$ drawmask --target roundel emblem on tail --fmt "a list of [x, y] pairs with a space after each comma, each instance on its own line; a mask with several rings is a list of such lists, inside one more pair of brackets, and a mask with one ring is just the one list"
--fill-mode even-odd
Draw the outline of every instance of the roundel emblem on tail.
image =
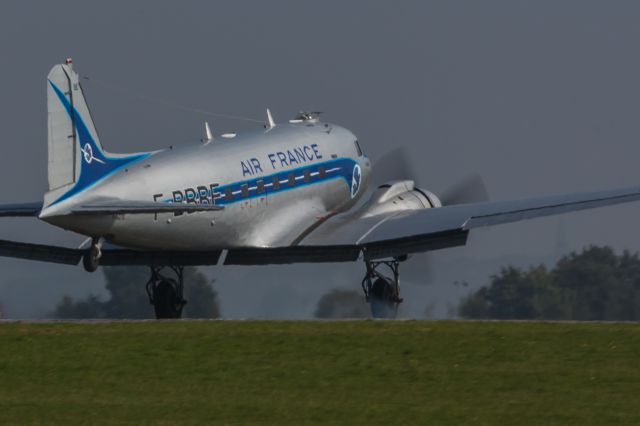
[[99, 159], [94, 156], [92, 147], [88, 142], [81, 150], [83, 154], [84, 159], [87, 164], [91, 164], [94, 160], [99, 163], [104, 164], [104, 161], [103, 161]]
[[353, 170], [352, 175], [351, 192], [351, 196], [352, 198], [356, 196], [360, 188], [361, 184], [362, 175], [360, 166], [357, 164], [355, 164]]

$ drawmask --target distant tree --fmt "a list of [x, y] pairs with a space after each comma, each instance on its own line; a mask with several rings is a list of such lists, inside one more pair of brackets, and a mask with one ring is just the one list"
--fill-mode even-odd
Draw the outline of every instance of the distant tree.
[[370, 317], [370, 307], [366, 302], [362, 294], [354, 291], [335, 289], [320, 298], [314, 315], [318, 318], [366, 318]]
[[637, 298], [640, 288], [638, 284], [640, 280], [640, 262], [637, 255], [630, 255], [627, 251], [621, 256], [617, 256], [611, 247], [591, 247], [580, 254], [573, 253], [561, 259], [554, 270], [554, 283], [562, 291], [565, 312], [565, 317], [577, 320], [638, 320], [638, 309]]
[[98, 296], [93, 295], [89, 295], [85, 300], [75, 300], [69, 296], [64, 296], [57, 306], [53, 315], [55, 318], [74, 319], [90, 319], [105, 318], [104, 302], [101, 302]]
[[516, 319], [529, 318], [534, 316], [533, 308], [532, 283], [527, 278], [527, 274], [519, 269], [512, 267], [506, 267], [501, 270], [500, 273], [491, 277], [491, 285], [469, 298], [469, 301], [460, 309], [467, 315], [473, 311], [477, 317], [485, 318], [510, 319]]
[[518, 269], [511, 267], [502, 269], [500, 274], [492, 277], [492, 284], [489, 288], [486, 295], [489, 302], [489, 314], [492, 318], [505, 319], [515, 319], [530, 318], [535, 315], [533, 307], [533, 290], [534, 284], [529, 280], [527, 275]]
[[637, 252], [633, 254], [625, 250], [619, 260], [619, 270], [620, 274], [619, 278], [624, 290], [617, 293], [618, 301], [616, 304], [619, 310], [616, 312], [616, 316], [629, 320], [636, 321], [640, 320], [640, 259]]
[[[93, 318], [154, 318], [154, 311], [150, 303], [144, 286], [148, 279], [148, 268], [144, 267], [130, 266], [126, 267], [102, 267], [106, 280], [106, 288], [110, 296], [105, 302], [92, 295], [85, 299], [76, 300], [66, 295], [57, 306], [52, 316], [58, 318], [88, 319]], [[216, 292], [207, 277], [195, 268], [185, 268], [185, 297], [187, 301], [183, 313], [183, 317], [196, 318], [219, 318], [219, 311]]]
[[459, 309], [460, 316], [469, 318], [606, 320], [640, 320], [640, 260], [637, 255], [626, 252], [619, 256], [609, 247], [591, 247], [585, 248], [581, 253], [573, 253], [561, 259], [550, 272], [543, 266], [533, 267], [526, 271], [512, 267], [505, 267], [498, 274], [491, 277], [488, 285], [462, 299]]
[[104, 303], [105, 317], [110, 318], [129, 318], [133, 319], [154, 318], [154, 312], [153, 308], [150, 304], [145, 288], [145, 284], [149, 278], [149, 268], [141, 266], [132, 266], [120, 267], [115, 266], [102, 268], [106, 281], [106, 288], [110, 295], [110, 299]]
[[188, 301], [184, 308], [183, 317], [188, 318], [220, 318], [220, 313], [217, 298], [217, 294], [213, 286], [213, 282], [208, 279], [203, 273], [194, 268], [185, 268], [185, 299]]
[[[485, 319], [490, 318], [489, 309], [489, 302], [487, 296], [488, 287], [484, 286], [479, 289], [479, 290], [464, 297], [463, 298], [458, 309], [459, 315], [464, 318], [481, 319]], [[452, 317], [452, 312], [449, 312], [448, 317]]]

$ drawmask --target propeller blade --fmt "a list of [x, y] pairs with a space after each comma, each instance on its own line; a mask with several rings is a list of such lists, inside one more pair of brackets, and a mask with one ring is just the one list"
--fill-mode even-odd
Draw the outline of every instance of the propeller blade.
[[488, 201], [489, 199], [487, 190], [483, 180], [480, 175], [474, 174], [455, 184], [443, 193], [441, 194], [440, 199], [443, 205], [449, 205], [470, 203]]
[[402, 263], [400, 267], [401, 275], [413, 284], [421, 286], [425, 285], [429, 285], [433, 283], [434, 277], [433, 270], [437, 266], [433, 260], [431, 253], [425, 252], [423, 253], [418, 253], [412, 254], [407, 262]]
[[374, 163], [374, 183], [377, 186], [386, 182], [397, 180], [405, 180], [409, 179], [414, 180], [416, 175], [411, 162], [407, 153], [403, 146], [392, 150], [382, 156], [379, 160]]

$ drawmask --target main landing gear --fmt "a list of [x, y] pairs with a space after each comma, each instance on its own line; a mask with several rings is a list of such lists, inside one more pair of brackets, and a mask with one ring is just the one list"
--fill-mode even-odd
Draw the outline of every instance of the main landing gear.
[[102, 248], [103, 240], [100, 238], [94, 238], [89, 249], [88, 248], [82, 258], [83, 268], [88, 272], [95, 272], [98, 268], [100, 259], [102, 255], [101, 248]]
[[[151, 276], [146, 285], [146, 290], [150, 303], [154, 306], [155, 314], [157, 319], [172, 319], [181, 318], [183, 308], [186, 303], [184, 296], [184, 268], [181, 266], [150, 266], [151, 272]], [[82, 258], [83, 265], [86, 271], [93, 272], [98, 269], [100, 259], [102, 255], [101, 248], [102, 244], [102, 240], [94, 240], [90, 248], [86, 250]], [[160, 273], [165, 269], [171, 270], [171, 276], [167, 276]]]
[[[400, 296], [399, 269], [400, 262], [406, 260], [406, 256], [395, 257], [391, 260], [373, 261], [365, 261], [367, 271], [362, 283], [362, 287], [367, 301], [371, 307], [372, 316], [375, 318], [383, 318], [392, 319], [396, 317], [399, 304], [404, 300]], [[386, 267], [391, 271], [392, 277], [383, 274], [376, 269], [382, 266]]]
[[[183, 296], [184, 286], [184, 268], [179, 266], [175, 267], [158, 267], [150, 266], [151, 272], [151, 276], [146, 285], [146, 289], [150, 302], [154, 307], [155, 313], [157, 319], [172, 319], [181, 318], [183, 306], [187, 303]], [[165, 268], [169, 269], [175, 276], [175, 278], [170, 278], [165, 276], [160, 273]]]

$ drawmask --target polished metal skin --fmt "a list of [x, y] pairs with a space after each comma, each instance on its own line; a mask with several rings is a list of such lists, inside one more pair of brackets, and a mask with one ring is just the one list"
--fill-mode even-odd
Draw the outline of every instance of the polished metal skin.
[[[358, 156], [355, 145], [356, 137], [349, 131], [336, 125], [314, 122], [295, 124], [280, 124], [269, 130], [259, 130], [229, 138], [218, 138], [209, 144], [199, 143], [159, 151], [121, 170], [87, 190], [52, 206], [45, 206], [40, 215], [41, 219], [60, 227], [92, 237], [103, 237], [108, 241], [126, 247], [201, 250], [246, 246], [263, 247], [289, 245], [306, 230], [325, 217], [348, 209], [353, 206], [362, 195], [370, 179], [371, 163], [365, 155]], [[68, 214], [74, 207], [107, 198], [132, 201], [154, 201], [154, 196], [161, 193], [163, 201], [177, 191], [215, 184], [222, 186], [254, 180], [255, 178], [297, 171], [297, 177], [304, 176], [305, 165], [284, 165], [278, 159], [274, 169], [269, 158], [269, 154], [292, 152], [315, 144], [319, 158], [314, 154], [306, 165], [312, 166], [330, 163], [332, 159], [350, 159], [362, 169], [361, 189], [351, 197], [351, 184], [341, 177], [307, 185], [294, 186], [291, 190], [283, 190], [248, 199], [239, 198], [234, 202], [224, 204], [224, 210], [177, 215], [170, 213], [123, 215], [94, 215], [80, 216]], [[263, 170], [270, 168], [257, 176], [243, 174], [241, 162], [250, 162], [251, 158], [259, 160]], [[214, 203], [223, 201], [224, 194], [219, 194]]]

